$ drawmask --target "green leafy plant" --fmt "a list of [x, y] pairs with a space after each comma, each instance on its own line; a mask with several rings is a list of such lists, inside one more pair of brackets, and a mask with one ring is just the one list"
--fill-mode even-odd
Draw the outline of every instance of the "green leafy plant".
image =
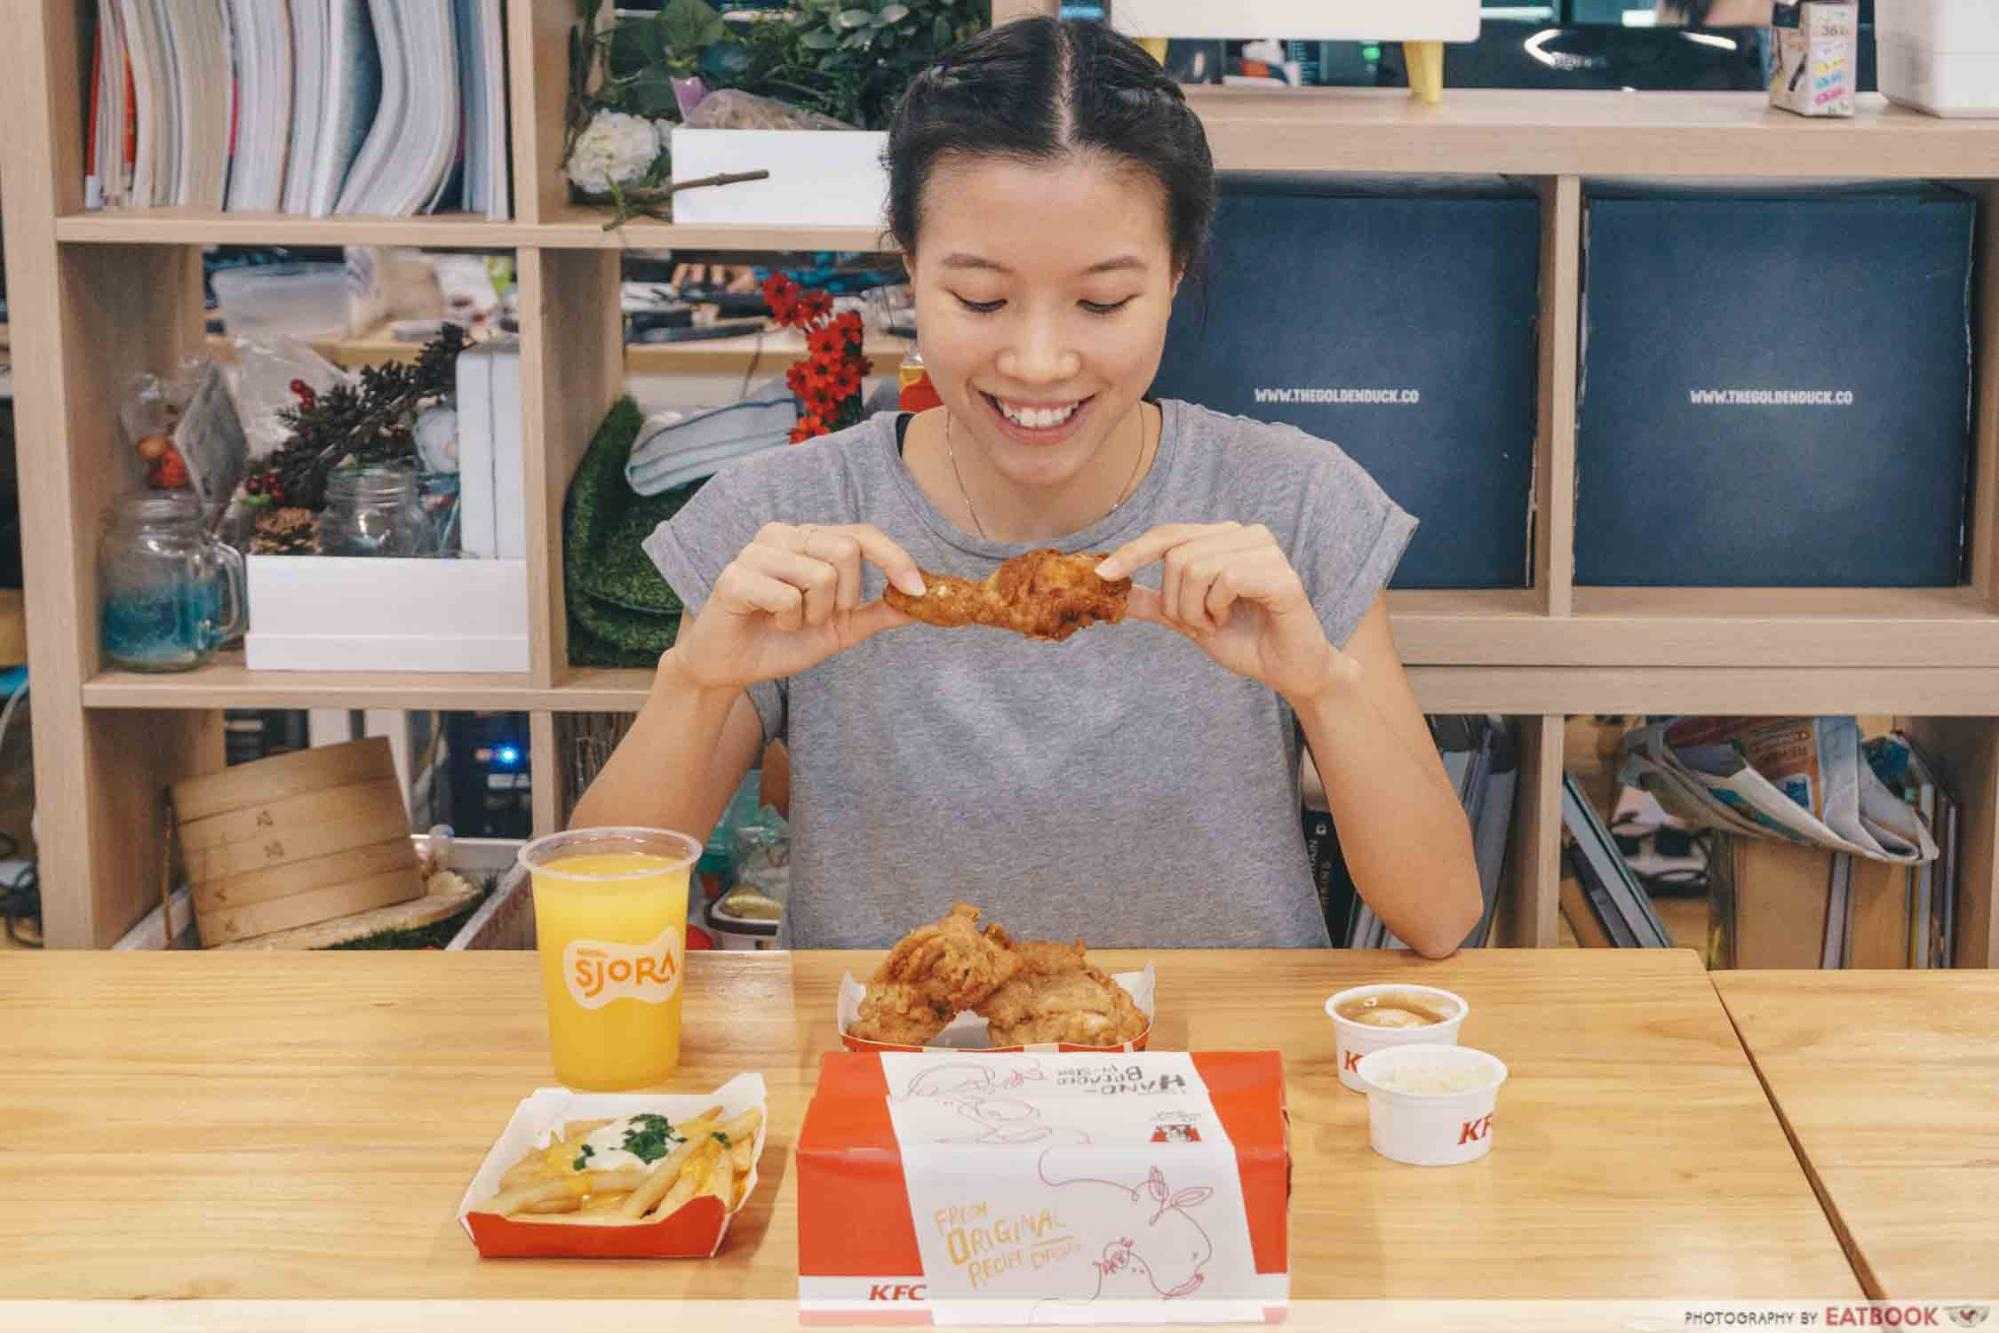
[[[569, 162], [580, 135], [599, 111], [615, 111], [657, 122], [681, 119], [676, 81], [698, 77], [706, 91], [733, 89], [768, 97], [864, 129], [885, 129], [908, 82], [950, 47], [983, 29], [989, 21], [990, 0], [792, 0], [791, 7], [725, 15], [706, 0], [669, 0], [654, 14], [618, 16], [602, 0], [577, 0], [578, 21], [570, 36], [570, 82], [563, 159]], [[753, 177], [726, 176], [672, 184], [669, 157], [663, 150], [641, 177], [610, 184], [608, 229], [638, 215], [671, 220], [664, 205], [677, 188], [724, 184]]]
[[797, 0], [788, 22], [752, 25], [777, 29], [775, 68], [759, 72], [783, 82], [768, 94], [789, 99], [864, 129], [885, 129], [902, 93], [914, 77], [951, 47], [988, 26], [990, 9], [988, 0]]
[[671, 0], [655, 14], [602, 22], [604, 0], [579, 0], [579, 22], [573, 34], [569, 125], [573, 136], [597, 109], [618, 110], [655, 119], [678, 119], [673, 79], [699, 76], [709, 90], [735, 89], [776, 98], [864, 129], [884, 129], [908, 81], [950, 47], [983, 29], [989, 21], [990, 0], [795, 0], [789, 9], [726, 17], [706, 0]]

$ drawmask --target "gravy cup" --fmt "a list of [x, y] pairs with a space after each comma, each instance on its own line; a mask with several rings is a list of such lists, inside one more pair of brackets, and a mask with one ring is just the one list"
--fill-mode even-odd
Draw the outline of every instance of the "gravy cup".
[[[1335, 1026], [1339, 1079], [1346, 1088], [1358, 1092], [1367, 1091], [1357, 1076], [1357, 1066], [1364, 1057], [1375, 1050], [1414, 1044], [1455, 1045], [1469, 1005], [1461, 996], [1441, 988], [1403, 983], [1377, 983], [1345, 989], [1326, 1000], [1325, 1009]], [[1428, 1000], [1447, 1015], [1442, 1022], [1407, 1028], [1387, 1028], [1361, 1023], [1343, 1016], [1338, 1009], [1354, 1001], [1377, 995], [1403, 995]]]

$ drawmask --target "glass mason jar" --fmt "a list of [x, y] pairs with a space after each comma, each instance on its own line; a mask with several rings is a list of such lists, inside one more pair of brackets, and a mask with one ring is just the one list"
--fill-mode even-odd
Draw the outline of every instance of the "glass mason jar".
[[123, 497], [111, 512], [99, 546], [100, 625], [103, 656], [110, 665], [130, 670], [160, 672], [188, 670], [204, 665], [221, 645], [244, 632], [247, 607], [242, 554], [208, 534], [199, 502], [189, 491], [151, 491]]
[[319, 550], [325, 556], [417, 557], [429, 553], [428, 526], [419, 496], [415, 469], [406, 463], [366, 464], [337, 470], [328, 478], [325, 507], [319, 519]]

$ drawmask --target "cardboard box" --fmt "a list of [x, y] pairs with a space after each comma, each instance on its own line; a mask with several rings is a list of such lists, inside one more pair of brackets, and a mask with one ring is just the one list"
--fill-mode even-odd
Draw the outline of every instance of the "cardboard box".
[[[973, 1012], [960, 1013], [926, 1048], [873, 1041], [852, 1035], [849, 1030], [857, 1017], [867, 987], [849, 973], [843, 976], [836, 1000], [836, 1022], [844, 1046], [851, 1051], [877, 1051], [956, 1050], [984, 1054], [1021, 1052], [1024, 1046], [992, 1046], [985, 1019]], [[1139, 971], [1114, 974], [1112, 979], [1125, 989], [1147, 1021], [1147, 1029], [1131, 1042], [1119, 1047], [1094, 1047], [1064, 1043], [1049, 1047], [1035, 1047], [1070, 1052], [1140, 1051], [1146, 1049], [1156, 1011], [1156, 970], [1149, 964]]]
[[1538, 371], [1540, 204], [1534, 196], [1505, 182], [1442, 183], [1255, 175], [1225, 177], [1210, 260], [1180, 291], [1154, 393], [1257, 419], [1288, 423], [1339, 446], [1421, 523], [1392, 581], [1397, 588], [1526, 586]]
[[1960, 580], [1970, 458], [1973, 201], [1947, 188], [1896, 186], [1734, 194], [1683, 188], [1593, 190], [1587, 206], [1583, 352], [1577, 465], [1576, 578], [1582, 584], [1640, 586], [1955, 586]]
[[1772, 105], [1807, 117], [1852, 117], [1859, 74], [1858, 42], [1859, 16], [1855, 0], [1776, 0], [1772, 25], [1773, 65], [1769, 90]]
[[[520, 1102], [504, 1131], [489, 1151], [461, 1201], [457, 1215], [482, 1257], [651, 1258], [708, 1258], [719, 1252], [734, 1214], [756, 1193], [759, 1167], [769, 1129], [765, 1082], [760, 1074], [741, 1074], [707, 1095], [667, 1095], [651, 1093], [579, 1093], [560, 1088], [540, 1089]], [[477, 1211], [477, 1205], [497, 1195], [503, 1174], [531, 1150], [554, 1143], [564, 1122], [657, 1113], [681, 1122], [719, 1103], [725, 1120], [753, 1107], [764, 1110], [742, 1201], [728, 1211], [713, 1197], [697, 1197], [668, 1217], [624, 1225], [582, 1225], [534, 1221]]]
[[888, 139], [885, 133], [864, 131], [722, 130], [675, 128], [670, 135], [673, 181], [678, 182], [759, 169], [772, 173], [768, 179], [675, 193], [672, 212], [676, 223], [787, 226], [885, 226], [888, 178], [881, 160]]
[[800, 1300], [806, 1310], [915, 1320], [1065, 1323], [1262, 1320], [1288, 1299], [1289, 1155], [1281, 1057], [1275, 1052], [966, 1055], [934, 1052], [827, 1054], [797, 1146]]
[[1894, 0], [1875, 15], [1879, 87], [1888, 98], [1941, 117], [1999, 117], [1999, 9], [1987, 0]]
[[254, 670], [524, 672], [529, 669], [526, 562], [522, 560], [424, 559], [251, 555], [247, 559], [251, 627], [245, 639], [246, 666]]

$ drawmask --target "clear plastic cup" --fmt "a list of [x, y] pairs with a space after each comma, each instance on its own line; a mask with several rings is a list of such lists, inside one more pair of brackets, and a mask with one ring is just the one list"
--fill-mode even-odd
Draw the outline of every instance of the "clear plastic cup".
[[555, 1074], [566, 1086], [587, 1090], [618, 1090], [660, 1082], [678, 1064], [690, 871], [703, 850], [697, 840], [671, 831], [636, 828], [604, 828], [568, 831], [532, 841], [521, 850], [519, 862], [531, 872], [537, 936]]
[[[1337, 1062], [1341, 1084], [1356, 1092], [1366, 1091], [1355, 1073], [1360, 1060], [1374, 1050], [1410, 1044], [1457, 1044], [1460, 1029], [1470, 1006], [1456, 993], [1434, 987], [1403, 983], [1378, 983], [1349, 988], [1328, 998], [1324, 1008], [1335, 1025]], [[1348, 1019], [1339, 1012], [1341, 1007], [1369, 996], [1405, 995], [1429, 1001], [1447, 1013], [1443, 1022], [1408, 1028], [1378, 1027]]]
[[1480, 1159], [1491, 1151], [1497, 1092], [1509, 1075], [1506, 1065], [1490, 1053], [1467, 1047], [1428, 1044], [1383, 1048], [1361, 1058], [1357, 1071], [1368, 1098], [1371, 1148], [1393, 1161], [1420, 1166], [1456, 1165]]

